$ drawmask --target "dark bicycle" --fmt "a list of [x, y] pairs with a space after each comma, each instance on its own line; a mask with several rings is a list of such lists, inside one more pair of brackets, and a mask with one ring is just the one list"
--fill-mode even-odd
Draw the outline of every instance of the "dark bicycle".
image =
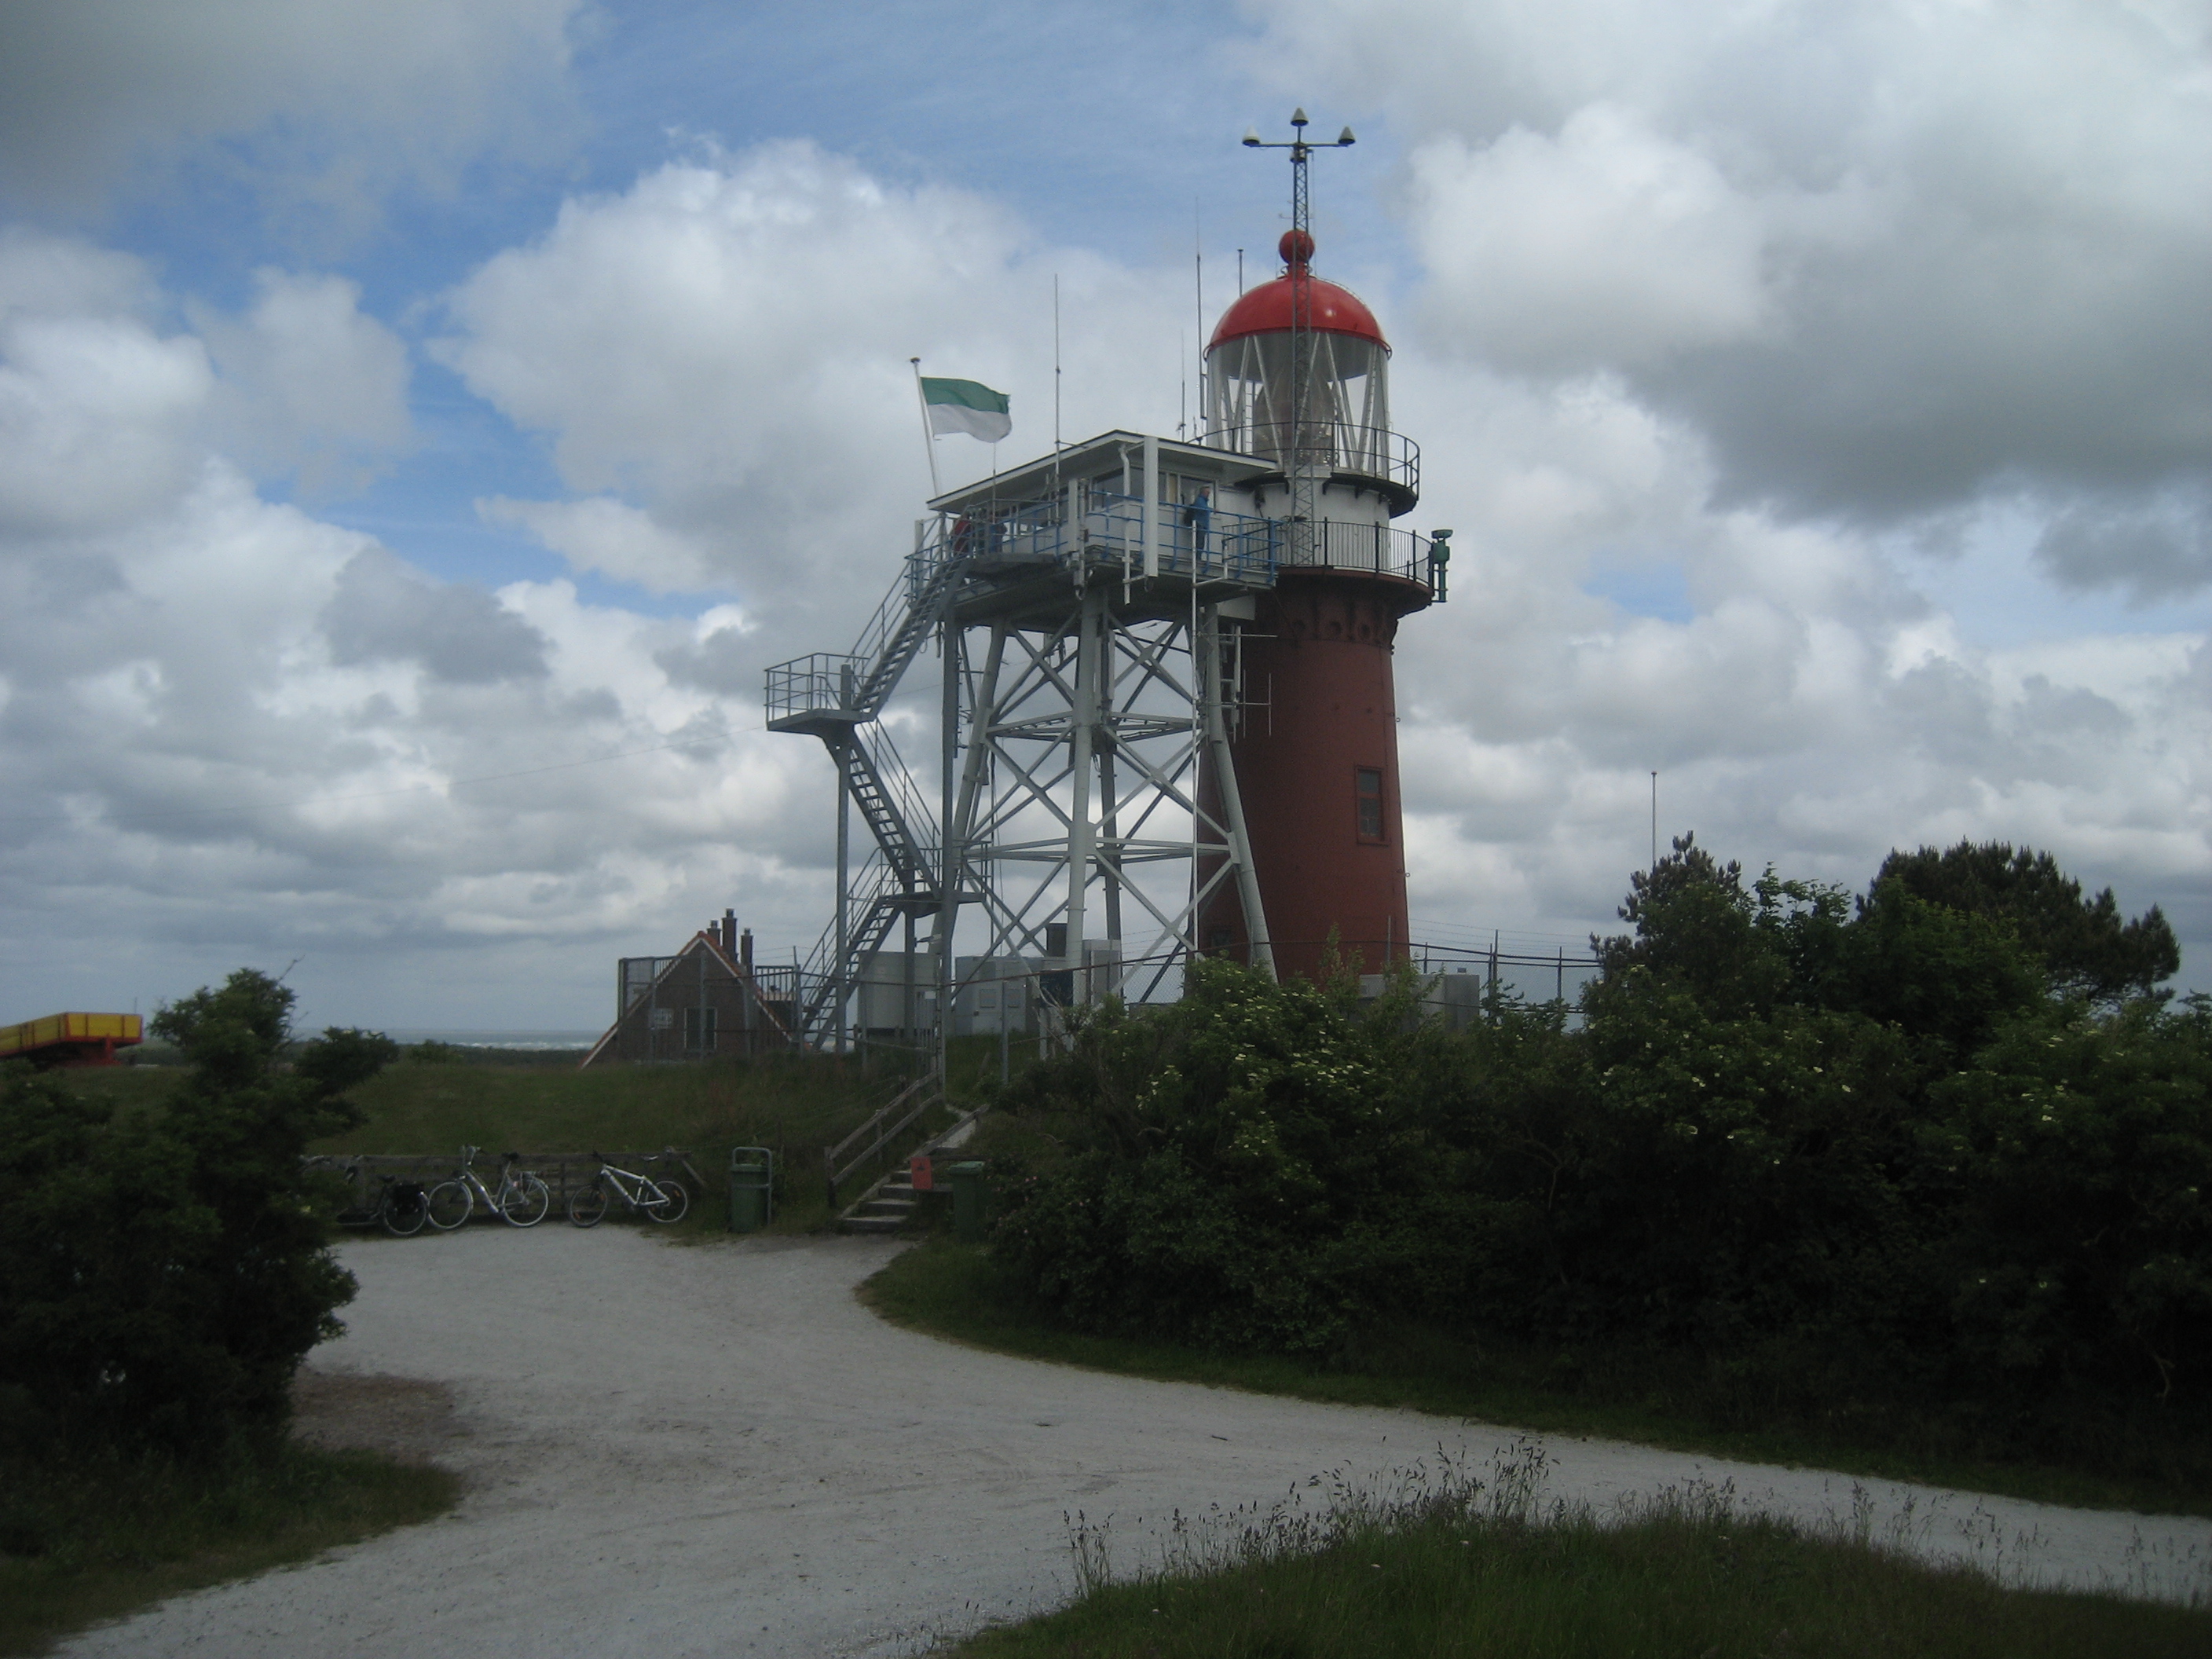
[[[341, 1211], [335, 1218], [337, 1225], [366, 1229], [380, 1225], [394, 1237], [410, 1237], [421, 1232], [430, 1217], [427, 1193], [422, 1183], [386, 1174], [378, 1176], [378, 1190], [363, 1203]], [[358, 1164], [347, 1166], [344, 1177], [358, 1189], [362, 1172]]]

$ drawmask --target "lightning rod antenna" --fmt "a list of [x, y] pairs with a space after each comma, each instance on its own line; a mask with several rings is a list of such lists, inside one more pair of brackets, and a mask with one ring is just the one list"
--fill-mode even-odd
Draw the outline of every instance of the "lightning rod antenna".
[[1200, 202], [1194, 198], [1194, 267], [1198, 352], [1198, 421], [1193, 434], [1194, 441], [1201, 437], [1206, 419], [1206, 313], [1203, 290], [1202, 223]]

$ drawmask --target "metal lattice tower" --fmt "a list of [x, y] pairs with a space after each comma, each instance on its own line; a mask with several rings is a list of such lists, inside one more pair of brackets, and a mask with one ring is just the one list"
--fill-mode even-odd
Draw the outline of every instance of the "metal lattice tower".
[[[817, 1043], [837, 1040], [859, 973], [899, 921], [926, 921], [939, 1009], [950, 1007], [955, 937], [963, 908], [978, 916], [969, 955], [1048, 963], [1065, 1001], [1158, 995], [1199, 948], [1198, 916], [1224, 886], [1255, 916], [1261, 902], [1226, 749], [1237, 692], [1233, 620], [1273, 585], [1282, 548], [1279, 521], [1187, 503], [1172, 491], [1237, 488], [1274, 471], [1266, 460], [1128, 433], [1112, 433], [936, 501], [903, 576], [850, 653], [803, 656], [768, 671], [769, 727], [817, 736], [827, 747], [840, 776], [839, 896], [836, 915], [807, 966], [799, 1024]], [[905, 669], [933, 633], [943, 668], [939, 805], [927, 805], [878, 720]], [[843, 823], [857, 805], [875, 849], [856, 874], [845, 856]], [[1231, 781], [1219, 803], [1202, 802], [1197, 781], [1206, 765]]]

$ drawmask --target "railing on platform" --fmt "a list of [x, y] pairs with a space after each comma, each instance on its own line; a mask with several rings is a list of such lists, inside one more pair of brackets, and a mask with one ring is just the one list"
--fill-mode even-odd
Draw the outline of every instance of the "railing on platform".
[[1347, 570], [1399, 578], [1436, 587], [1431, 539], [1413, 531], [1378, 524], [1357, 524], [1324, 520], [1310, 525], [1286, 524], [1282, 566]]
[[855, 655], [819, 652], [769, 666], [766, 672], [765, 708], [770, 721], [823, 711], [848, 708], [856, 696], [860, 676], [866, 671], [866, 659]]
[[961, 564], [984, 579], [1031, 567], [1103, 566], [1131, 577], [1152, 570], [1206, 585], [1270, 587], [1283, 568], [1328, 568], [1393, 576], [1438, 587], [1435, 544], [1425, 534], [1389, 525], [1324, 520], [1310, 524], [1270, 519], [1212, 506], [1169, 501], [1154, 502], [1150, 536], [1146, 536], [1143, 499], [1086, 488], [1073, 522], [1066, 496], [1001, 505], [987, 516], [963, 516], [939, 526], [915, 558]]

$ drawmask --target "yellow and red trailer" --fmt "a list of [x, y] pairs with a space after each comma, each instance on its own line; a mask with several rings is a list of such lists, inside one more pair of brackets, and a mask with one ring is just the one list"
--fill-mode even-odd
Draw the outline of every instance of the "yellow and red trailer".
[[137, 1013], [63, 1012], [0, 1028], [0, 1060], [23, 1058], [42, 1066], [74, 1066], [117, 1064], [116, 1050], [143, 1042], [143, 1023]]

